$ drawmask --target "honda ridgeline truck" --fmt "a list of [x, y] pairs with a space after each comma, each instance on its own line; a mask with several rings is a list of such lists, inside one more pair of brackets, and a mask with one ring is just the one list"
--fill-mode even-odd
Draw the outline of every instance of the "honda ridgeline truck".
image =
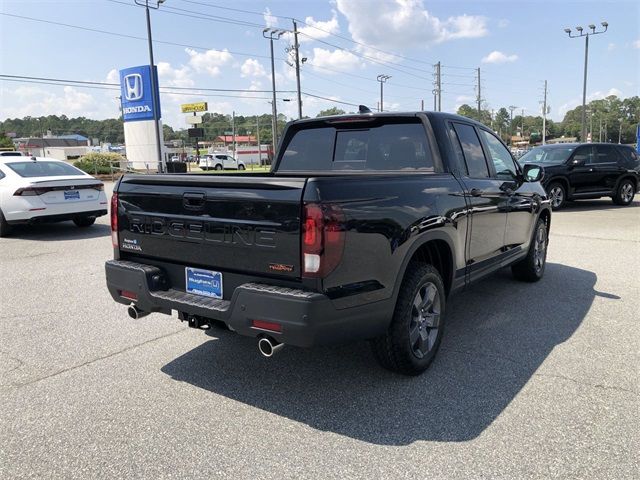
[[106, 263], [107, 287], [115, 301], [129, 306], [128, 313], [135, 319], [153, 312], [169, 314], [173, 311], [192, 328], [222, 326], [241, 335], [256, 337], [261, 352], [269, 357], [286, 344], [303, 347], [368, 338], [375, 356], [385, 368], [412, 376], [425, 370], [436, 354], [444, 332], [446, 305], [454, 292], [503, 267], [510, 266], [516, 279], [533, 282], [543, 277], [551, 218], [550, 202], [540, 183], [544, 167], [518, 164], [500, 139], [486, 126], [461, 116], [429, 112], [409, 113], [366, 113], [301, 120], [288, 123], [270, 173], [126, 175], [115, 186], [111, 204], [111, 221], [114, 258]]

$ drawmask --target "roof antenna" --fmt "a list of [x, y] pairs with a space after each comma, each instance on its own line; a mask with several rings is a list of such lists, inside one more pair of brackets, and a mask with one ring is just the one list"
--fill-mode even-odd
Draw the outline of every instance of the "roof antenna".
[[372, 112], [367, 106], [363, 105], [359, 105], [359, 113], [362, 114], [371, 114]]

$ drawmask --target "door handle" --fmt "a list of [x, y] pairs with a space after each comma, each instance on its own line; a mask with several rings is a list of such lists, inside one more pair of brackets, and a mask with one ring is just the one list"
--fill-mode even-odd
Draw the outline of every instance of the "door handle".
[[470, 196], [478, 197], [482, 195], [483, 193], [483, 191], [477, 188], [472, 188], [469, 193], [472, 195]]
[[183, 196], [183, 204], [184, 208], [194, 210], [199, 210], [203, 208], [205, 203], [205, 193], [185, 193]]

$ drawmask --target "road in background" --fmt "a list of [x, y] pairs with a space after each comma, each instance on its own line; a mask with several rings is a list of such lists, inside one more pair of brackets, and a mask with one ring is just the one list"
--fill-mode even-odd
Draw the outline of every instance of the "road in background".
[[107, 216], [83, 230], [69, 223], [18, 229], [12, 237], [0, 240], [0, 478], [333, 478], [507, 478], [540, 477], [636, 479], [640, 468], [639, 366], [640, 362], [640, 203], [637, 196], [633, 207], [616, 207], [609, 199], [576, 203], [553, 215], [547, 272], [538, 284], [517, 283], [505, 270], [453, 298], [449, 305], [447, 331], [439, 355], [424, 376], [408, 378], [386, 372], [376, 365], [366, 343], [306, 350], [288, 347], [272, 359], [259, 357], [255, 341], [217, 330], [206, 333], [188, 328], [174, 317], [153, 314], [135, 322], [127, 317], [126, 308], [113, 302], [106, 290], [103, 263], [112, 256]]

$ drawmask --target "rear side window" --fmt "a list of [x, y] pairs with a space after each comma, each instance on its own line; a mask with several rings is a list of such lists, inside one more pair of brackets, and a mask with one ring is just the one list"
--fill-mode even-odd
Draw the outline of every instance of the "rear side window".
[[468, 173], [470, 178], [489, 178], [489, 171], [484, 153], [478, 136], [474, 128], [469, 125], [453, 123], [461, 147], [463, 152]]
[[295, 132], [285, 149], [280, 162], [279, 171], [420, 171], [431, 172], [435, 171], [424, 128], [420, 122], [376, 125], [372, 126], [358, 124], [354, 127], [333, 126], [303, 129]]
[[640, 158], [638, 155], [632, 148], [628, 147], [619, 147], [619, 151], [627, 163], [633, 165], [637, 164], [640, 160]]
[[0, 180], [4, 178], [6, 176], [2, 170], [0, 168]]
[[595, 148], [595, 155], [593, 159], [593, 163], [617, 163], [618, 159], [618, 156], [614, 147], [610, 146], [597, 145]]
[[16, 162], [8, 163], [7, 166], [22, 177], [71, 176], [81, 176], [85, 174], [82, 171], [72, 166], [62, 162], [40, 161], [28, 161], [24, 162]]

